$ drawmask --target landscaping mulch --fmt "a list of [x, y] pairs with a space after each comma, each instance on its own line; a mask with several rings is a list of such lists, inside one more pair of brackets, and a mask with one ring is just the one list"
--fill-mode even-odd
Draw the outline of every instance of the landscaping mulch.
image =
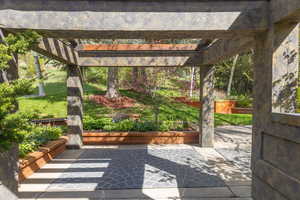
[[104, 106], [117, 109], [126, 108], [130, 108], [135, 106], [136, 105], [136, 101], [134, 99], [124, 96], [117, 98], [110, 99], [105, 97], [104, 95], [90, 95], [89, 98], [89, 100], [94, 102], [98, 104], [104, 105]]

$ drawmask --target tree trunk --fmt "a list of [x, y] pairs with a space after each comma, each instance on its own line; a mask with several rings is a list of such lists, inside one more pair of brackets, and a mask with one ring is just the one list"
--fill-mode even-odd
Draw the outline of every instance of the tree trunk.
[[232, 65], [230, 77], [227, 90], [227, 96], [230, 96], [231, 94], [232, 83], [234, 75], [235, 69], [239, 56], [240, 55], [236, 55], [235, 59], [234, 57], [233, 65]]
[[34, 55], [34, 62], [35, 66], [36, 76], [39, 82], [38, 84], [39, 92], [39, 96], [46, 96], [45, 91], [45, 89], [44, 84], [42, 79], [43, 79], [41, 68], [38, 55], [35, 52]]
[[190, 89], [189, 96], [192, 97], [193, 95], [194, 81], [194, 77], [195, 67], [192, 67], [191, 70], [191, 74], [190, 85]]
[[138, 73], [139, 72], [137, 67], [133, 67], [132, 70], [132, 74], [131, 87], [132, 89], [136, 89], [138, 82], [138, 76], [139, 78]]
[[105, 97], [110, 98], [116, 98], [120, 97], [120, 95], [118, 85], [118, 68], [116, 67], [110, 67], [108, 70], [107, 90], [106, 93]]

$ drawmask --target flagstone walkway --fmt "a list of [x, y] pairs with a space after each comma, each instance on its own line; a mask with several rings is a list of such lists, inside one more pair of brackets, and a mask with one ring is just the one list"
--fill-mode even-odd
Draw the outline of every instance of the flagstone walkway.
[[66, 199], [70, 200], [131, 199], [174, 199], [227, 200], [231, 199], [240, 200], [250, 200], [251, 173], [250, 169], [251, 141], [251, 127], [221, 127], [216, 130], [216, 148], [200, 148], [195, 145], [141, 145], [119, 146], [86, 146], [80, 150], [67, 150], [20, 185], [20, 199], [62, 200]]

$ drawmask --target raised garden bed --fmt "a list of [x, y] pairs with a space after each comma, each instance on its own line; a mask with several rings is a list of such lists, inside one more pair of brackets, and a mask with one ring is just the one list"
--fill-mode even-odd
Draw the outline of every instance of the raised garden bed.
[[236, 101], [232, 100], [217, 100], [219, 101], [215, 101], [215, 113], [227, 114], [231, 114], [232, 112], [232, 108], [234, 108], [236, 104]]
[[252, 114], [253, 112], [253, 108], [247, 108], [236, 107], [232, 108], [232, 113], [235, 114]]
[[86, 145], [99, 145], [112, 144], [116, 145], [127, 144], [197, 144], [199, 141], [199, 133], [195, 131], [176, 131], [160, 132], [156, 131], [150, 132], [109, 132], [89, 131], [85, 131], [83, 135], [83, 143]]
[[49, 142], [48, 144], [42, 147], [40, 147], [39, 151], [34, 152], [30, 153], [24, 158], [19, 160], [19, 181], [22, 181], [26, 179], [39, 169], [58, 155], [65, 151], [66, 147], [66, 143], [68, 139], [65, 135], [59, 139], [54, 141]]
[[[227, 114], [231, 114], [232, 113], [232, 109], [235, 107], [236, 103], [236, 101], [232, 100], [219, 100], [215, 101], [215, 106], [214, 104], [215, 109], [215, 113]], [[186, 97], [174, 97], [175, 101], [180, 102], [185, 104], [196, 108], [200, 108], [202, 106], [200, 101], [195, 101], [191, 100]]]
[[136, 102], [134, 99], [124, 96], [117, 98], [111, 99], [107, 98], [103, 95], [90, 95], [89, 98], [89, 100], [98, 104], [104, 105], [104, 106], [117, 109], [126, 108], [130, 108], [135, 106]]

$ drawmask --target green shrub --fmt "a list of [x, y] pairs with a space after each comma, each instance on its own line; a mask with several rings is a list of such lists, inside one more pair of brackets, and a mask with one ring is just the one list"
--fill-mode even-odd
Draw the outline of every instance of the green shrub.
[[61, 128], [57, 127], [45, 126], [35, 125], [31, 125], [30, 127], [24, 135], [24, 137], [23, 141], [19, 146], [19, 157], [23, 157], [27, 154], [36, 150], [42, 145], [43, 145], [50, 141], [58, 139], [59, 137], [63, 135], [63, 131]]
[[297, 91], [297, 111], [295, 112], [300, 113], [300, 88], [298, 88]]
[[101, 130], [107, 125], [111, 125], [113, 123], [111, 118], [102, 118], [96, 119], [89, 116], [85, 116], [83, 120], [83, 124], [84, 130]]
[[92, 117], [88, 116], [84, 118], [84, 130], [92, 130], [113, 131], [136, 131], [140, 132], [155, 131], [163, 131], [178, 130], [182, 130], [186, 127], [184, 123], [178, 123], [177, 121], [171, 120], [165, 120], [158, 123], [158, 124], [153, 121], [139, 121], [130, 119], [122, 120], [124, 121], [115, 122], [110, 118], [105, 118], [95, 119]]
[[241, 95], [240, 97], [239, 95], [236, 105], [237, 107], [248, 108], [252, 107], [252, 102], [253, 102], [252, 98], [248, 97], [250, 96], [245, 95]]
[[144, 121], [146, 122], [141, 121], [137, 121], [136, 123], [135, 121], [134, 128], [132, 131], [144, 132], [149, 131], [157, 131], [158, 129], [157, 124], [155, 122], [149, 121]]

